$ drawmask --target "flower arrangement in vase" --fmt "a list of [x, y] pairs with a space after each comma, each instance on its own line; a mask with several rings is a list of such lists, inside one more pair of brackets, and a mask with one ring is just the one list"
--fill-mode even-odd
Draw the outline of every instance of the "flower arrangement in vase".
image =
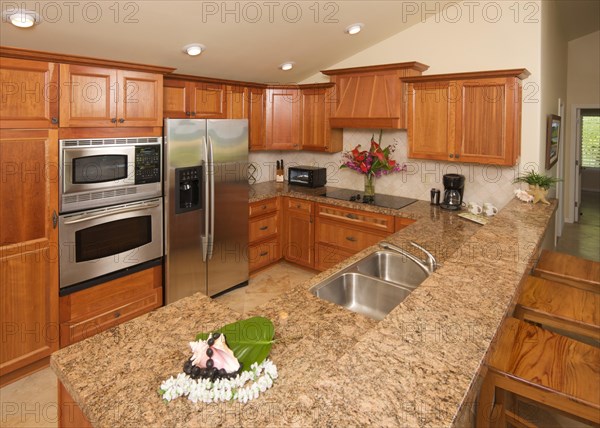
[[364, 185], [364, 198], [371, 199], [375, 196], [375, 179], [384, 175], [407, 170], [405, 164], [400, 165], [390, 157], [395, 150], [395, 143], [382, 149], [381, 142], [383, 130], [381, 130], [379, 136], [379, 142], [376, 142], [373, 135], [370, 142], [370, 146], [369, 150], [360, 150], [361, 145], [357, 145], [353, 150], [346, 152], [342, 155], [342, 164], [340, 168], [348, 168], [364, 175], [365, 182]]
[[549, 204], [546, 198], [549, 188], [558, 182], [562, 181], [561, 179], [536, 173], [532, 168], [527, 174], [520, 175], [513, 180], [514, 183], [527, 183], [529, 188], [526, 192], [533, 197], [532, 202], [534, 203], [541, 202], [545, 204]]

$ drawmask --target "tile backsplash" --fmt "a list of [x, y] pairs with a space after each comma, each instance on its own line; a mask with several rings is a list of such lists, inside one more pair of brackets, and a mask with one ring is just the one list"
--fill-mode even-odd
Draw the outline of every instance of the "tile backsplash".
[[[407, 171], [393, 174], [376, 179], [376, 193], [407, 197], [429, 201], [431, 188], [439, 188], [443, 192], [442, 175], [449, 173], [457, 173], [465, 176], [465, 185], [464, 202], [474, 201], [479, 203], [490, 202], [500, 208], [507, 204], [513, 196], [513, 190], [520, 187], [511, 182], [519, 173], [520, 166], [508, 167], [420, 160], [407, 158], [407, 132], [402, 130], [384, 130], [382, 140], [383, 147], [396, 143], [396, 149], [392, 158], [407, 165]], [[256, 167], [255, 182], [275, 181], [276, 160], [284, 159], [285, 175], [287, 181], [287, 167], [301, 165], [317, 166], [327, 168], [327, 185], [360, 191], [364, 189], [364, 176], [348, 169], [339, 169], [342, 157], [340, 153], [328, 154], [313, 152], [270, 151], [266, 152], [250, 152], [250, 162]], [[372, 134], [378, 140], [379, 130], [359, 129], [344, 129], [343, 145], [345, 151], [351, 150], [359, 144], [362, 150], [369, 148]], [[531, 169], [528, 165], [525, 169]]]

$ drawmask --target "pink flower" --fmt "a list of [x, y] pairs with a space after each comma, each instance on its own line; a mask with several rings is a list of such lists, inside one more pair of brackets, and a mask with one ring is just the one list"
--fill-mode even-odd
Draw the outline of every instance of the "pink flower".
[[[239, 362], [227, 345], [223, 333], [217, 339], [215, 339], [212, 348], [213, 352], [212, 359], [215, 367], [218, 369], [224, 368], [228, 374], [239, 370], [240, 366]], [[189, 343], [193, 354], [191, 363], [201, 368], [206, 368], [206, 363], [209, 358], [206, 353], [206, 352], [210, 347], [206, 341], [199, 340], [199, 341]]]

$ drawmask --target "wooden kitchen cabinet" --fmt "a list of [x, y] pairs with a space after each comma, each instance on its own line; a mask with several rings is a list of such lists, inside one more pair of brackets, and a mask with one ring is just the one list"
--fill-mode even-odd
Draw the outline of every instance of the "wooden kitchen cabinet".
[[400, 63], [322, 71], [322, 73], [331, 77], [331, 82], [335, 84], [336, 90], [336, 103], [335, 110], [330, 120], [330, 126], [334, 128], [390, 128], [401, 129], [406, 128], [405, 101], [405, 86], [400, 79], [412, 76], [417, 76], [430, 67], [417, 62]]
[[284, 216], [285, 220], [284, 231], [285, 236], [282, 243], [284, 248], [283, 253], [286, 260], [314, 269], [315, 254], [314, 249], [314, 238], [315, 234], [314, 219], [314, 209], [315, 203], [311, 201], [289, 197], [284, 197]]
[[315, 244], [317, 251], [317, 256], [315, 268], [322, 271], [328, 269], [339, 262], [367, 247], [377, 243], [396, 230], [396, 220], [393, 216], [318, 203], [316, 204], [315, 229]]
[[340, 152], [343, 148], [343, 130], [335, 128], [331, 129], [329, 121], [335, 106], [335, 89], [333, 84], [325, 85], [311, 85], [303, 86], [301, 90], [301, 106], [302, 110], [301, 125], [301, 150], [328, 152], [329, 153]]
[[146, 313], [161, 306], [163, 301], [162, 276], [162, 266], [155, 266], [65, 296], [60, 297], [60, 344], [61, 348], [77, 342]]
[[266, 88], [266, 150], [300, 150], [301, 98], [299, 88], [292, 88], [283, 87], [279, 88]]
[[186, 79], [181, 79], [165, 78], [163, 85], [163, 116], [166, 118], [197, 118], [220, 119], [227, 118], [227, 86], [224, 84], [190, 80], [191, 76]]
[[161, 74], [69, 64], [60, 64], [60, 85], [61, 89], [60, 106], [60, 127], [149, 127], [162, 126], [163, 84], [163, 78]]
[[226, 119], [248, 119], [248, 104], [246, 101], [248, 94], [248, 88], [241, 86], [226, 85], [226, 104], [227, 108]]
[[0, 128], [27, 129], [38, 128], [49, 129], [58, 127], [58, 77], [59, 65], [49, 62], [7, 58], [0, 58]]
[[249, 151], [266, 150], [266, 134], [265, 130], [266, 124], [266, 96], [264, 88], [252, 87], [248, 87], [247, 106], [249, 126]]
[[281, 259], [280, 231], [281, 227], [281, 218], [279, 209], [280, 203], [280, 198], [276, 197], [249, 204], [249, 244], [248, 251], [249, 271], [254, 272]]
[[56, 226], [58, 207], [58, 130], [0, 130], [0, 157], [3, 171], [0, 189], [0, 322], [2, 328], [2, 345], [0, 349], [0, 386], [48, 365], [50, 354], [58, 349], [58, 230]]
[[423, 76], [404, 79], [408, 84], [408, 124], [409, 158], [413, 158], [510, 166], [515, 165], [520, 154], [521, 112], [521, 81], [530, 74], [524, 69]]

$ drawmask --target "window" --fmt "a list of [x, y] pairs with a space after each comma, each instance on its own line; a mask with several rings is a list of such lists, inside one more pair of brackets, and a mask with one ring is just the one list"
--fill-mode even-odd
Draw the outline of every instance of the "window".
[[600, 168], [600, 110], [596, 109], [585, 109], [581, 111], [581, 150], [582, 152], [581, 163], [583, 167], [594, 168]]

